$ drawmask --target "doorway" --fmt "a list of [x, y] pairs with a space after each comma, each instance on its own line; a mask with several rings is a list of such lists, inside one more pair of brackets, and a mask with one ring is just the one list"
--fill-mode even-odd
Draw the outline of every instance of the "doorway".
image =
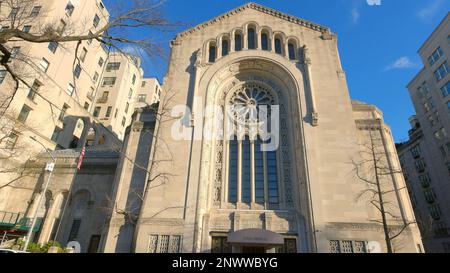
[[266, 253], [266, 252], [264, 247], [242, 247], [242, 253], [253, 254], [262, 253]]

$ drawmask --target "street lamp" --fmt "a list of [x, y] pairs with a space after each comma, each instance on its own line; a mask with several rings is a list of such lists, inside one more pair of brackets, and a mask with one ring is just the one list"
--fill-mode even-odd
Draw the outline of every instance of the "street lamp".
[[37, 207], [34, 213], [32, 222], [30, 227], [29, 228], [26, 239], [23, 249], [25, 251], [27, 251], [28, 246], [33, 232], [34, 226], [36, 225], [39, 208], [41, 207], [44, 195], [46, 193], [51, 180], [52, 175], [56, 160], [52, 154], [50, 152], [47, 147], [40, 142], [34, 137], [30, 136], [31, 139], [43, 147], [48, 154], [49, 154], [52, 159], [52, 163], [46, 163], [46, 165], [45, 170], [49, 172], [49, 176], [45, 185], [43, 191], [40, 196], [37, 203]]

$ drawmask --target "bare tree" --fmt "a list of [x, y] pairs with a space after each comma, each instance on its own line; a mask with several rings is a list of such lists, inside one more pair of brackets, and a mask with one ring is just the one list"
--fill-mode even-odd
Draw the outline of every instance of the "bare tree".
[[401, 191], [407, 190], [406, 187], [398, 188], [395, 184], [394, 177], [402, 173], [402, 169], [395, 169], [389, 161], [389, 157], [392, 156], [386, 149], [381, 132], [377, 130], [369, 130], [369, 137], [367, 143], [361, 143], [360, 157], [357, 159], [352, 159], [353, 172], [357, 179], [365, 184], [365, 189], [358, 194], [355, 201], [365, 201], [377, 211], [380, 218], [369, 220], [372, 222], [382, 225], [386, 245], [388, 253], [394, 253], [394, 240], [398, 238], [410, 225], [415, 223], [407, 220], [403, 214], [398, 197]]
[[[111, 13], [109, 18], [104, 18], [93, 32], [92, 25], [87, 22], [78, 22], [62, 23], [58, 20], [38, 25], [33, 25], [32, 31], [25, 27], [36, 20], [33, 8], [41, 5], [38, 0], [1, 0], [0, 5], [0, 43], [0, 65], [14, 81], [14, 86], [6, 98], [1, 102], [1, 114], [5, 113], [14, 98], [21, 83], [31, 88], [23, 68], [26, 67], [25, 71], [37, 70], [38, 66], [32, 56], [27, 56], [15, 53], [12, 44], [19, 42], [25, 44], [57, 43], [62, 46], [75, 47], [73, 59], [73, 70], [80, 61], [78, 57], [78, 50], [82, 41], [97, 41], [111, 50], [123, 53], [123, 47], [131, 47], [135, 48], [134, 52], [138, 54], [144, 54], [151, 57], [163, 53], [160, 45], [148, 35], [148, 39], [137, 39], [131, 38], [130, 31], [146, 31], [150, 29], [164, 30], [178, 24], [171, 24], [164, 18], [161, 8], [164, 1], [144, 0], [117, 1], [116, 6], [110, 8]], [[39, 16], [46, 16], [46, 13]]]
[[[52, 95], [45, 87], [36, 91], [32, 83], [42, 72], [39, 66], [40, 58], [30, 55], [27, 50], [17, 50], [18, 46], [22, 48], [38, 44], [54, 43], [67, 52], [72, 55], [73, 61], [71, 69], [75, 72], [75, 67], [80, 64], [79, 49], [83, 41], [96, 41], [109, 52], [119, 52], [130, 58], [134, 58], [129, 53], [130, 49], [136, 55], [147, 58], [148, 57], [163, 56], [163, 49], [153, 35], [139, 35], [137, 39], [136, 32], [146, 33], [169, 30], [178, 25], [166, 20], [162, 11], [163, 0], [143, 0], [115, 1], [113, 6], [109, 6], [109, 15], [101, 18], [96, 22], [97, 26], [93, 28], [93, 18], [88, 18], [63, 22], [53, 14], [53, 10], [41, 7], [43, 2], [39, 0], [0, 0], [0, 72], [5, 81], [0, 92], [0, 118], [2, 123], [23, 133], [34, 131], [28, 125], [15, 120], [16, 113], [11, 114], [13, 102], [20, 90], [24, 87], [48, 104], [53, 122], [56, 126], [58, 115], [64, 111], [60, 106], [53, 102]], [[0, 147], [0, 153], [3, 159], [14, 155], [16, 159], [20, 146], [4, 148]], [[4, 172], [11, 172], [15, 170], [19, 173], [3, 185], [10, 186], [24, 175], [20, 167], [6, 167]], [[4, 142], [15, 137], [11, 129], [3, 128], [0, 137]], [[77, 97], [76, 77], [73, 76], [74, 93]], [[68, 4], [65, 12], [72, 12], [75, 7]]]

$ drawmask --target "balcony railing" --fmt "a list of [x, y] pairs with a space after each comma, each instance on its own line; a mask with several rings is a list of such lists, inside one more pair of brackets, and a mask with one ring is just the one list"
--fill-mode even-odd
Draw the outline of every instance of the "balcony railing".
[[[31, 226], [32, 220], [31, 218], [24, 217], [24, 213], [17, 213], [0, 211], [0, 228], [4, 229], [17, 231], [26, 232], [28, 231], [30, 226]], [[42, 218], [38, 218], [32, 232], [36, 232], [40, 230], [43, 220]]]

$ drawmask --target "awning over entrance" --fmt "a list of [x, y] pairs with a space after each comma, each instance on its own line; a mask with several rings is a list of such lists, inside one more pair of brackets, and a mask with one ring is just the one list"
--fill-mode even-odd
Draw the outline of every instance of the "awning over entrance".
[[243, 229], [245, 230], [240, 230], [232, 233], [228, 235], [227, 241], [229, 244], [240, 245], [268, 246], [280, 246], [284, 245], [284, 237], [274, 232], [266, 230], [258, 229]]

